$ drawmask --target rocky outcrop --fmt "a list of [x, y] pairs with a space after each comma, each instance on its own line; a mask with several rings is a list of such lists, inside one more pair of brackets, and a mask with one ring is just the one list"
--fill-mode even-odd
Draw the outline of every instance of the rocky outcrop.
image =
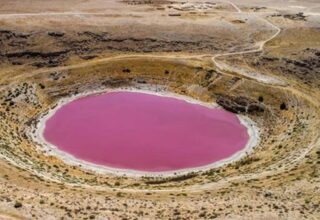
[[33, 57], [50, 58], [57, 57], [65, 54], [69, 52], [66, 50], [62, 50], [64, 51], [45, 52], [31, 51], [27, 51], [15, 52], [3, 54], [5, 56], [9, 58], [29, 57]]
[[54, 51], [50, 52], [30, 51], [26, 50], [28, 51], [22, 51], [2, 53], [0, 51], [0, 57], [3, 57], [9, 59], [13, 65], [22, 65], [26, 59], [35, 61], [30, 65], [40, 68], [45, 67], [56, 67], [60, 65], [67, 57], [67, 55], [69, 52], [68, 50]]
[[242, 96], [231, 96], [219, 94], [216, 101], [218, 104], [228, 111], [235, 113], [248, 113], [263, 112], [264, 108], [262, 104], [256, 101], [246, 97]]
[[1, 38], [5, 39], [18, 38], [28, 39], [27, 38], [32, 35], [28, 33], [21, 33], [8, 30], [2, 30], [4, 29], [0, 30], [0, 40]]
[[186, 38], [183, 36], [177, 36], [172, 39], [153, 37], [143, 37], [120, 35], [115, 34], [104, 31], [94, 31], [90, 30], [82, 31], [68, 31], [49, 30], [33, 32], [26, 32], [17, 30], [3, 29], [0, 28], [0, 65], [3, 63], [10, 63], [13, 65], [31, 65], [38, 68], [51, 67], [55, 67], [59, 65], [63, 65], [66, 60], [72, 56], [76, 56], [86, 60], [92, 59], [101, 54], [112, 52], [145, 53], [156, 52], [177, 52], [181, 51], [192, 52], [198, 51], [211, 52], [218, 50], [221, 45], [217, 43], [215, 39], [205, 36], [201, 36], [199, 38]]
[[101, 86], [115, 88], [125, 86], [131, 85], [129, 84], [131, 83], [129, 79], [109, 79], [101, 83], [103, 85]]
[[278, 73], [284, 76], [289, 77], [304, 83], [305, 84], [314, 87], [320, 87], [320, 84], [318, 80], [314, 80], [320, 73], [320, 52], [319, 48], [306, 48], [298, 52], [293, 52], [285, 56], [280, 57], [276, 57], [270, 54], [263, 55], [257, 59], [251, 59], [251, 65], [258, 68], [265, 68], [269, 72]]
[[306, 16], [301, 12], [300, 12], [296, 14], [275, 14], [270, 16], [273, 17], [283, 17], [287, 19], [293, 20], [306, 21], [306, 17], [308, 16]]
[[51, 31], [53, 32], [48, 32], [48, 35], [54, 37], [63, 37], [65, 34], [63, 32], [55, 31]]

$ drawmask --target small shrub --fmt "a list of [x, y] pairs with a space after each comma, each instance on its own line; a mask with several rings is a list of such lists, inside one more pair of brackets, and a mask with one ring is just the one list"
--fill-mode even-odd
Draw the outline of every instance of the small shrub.
[[283, 110], [287, 110], [287, 105], [284, 103], [283, 102], [280, 106], [280, 109]]
[[15, 201], [14, 208], [21, 208], [22, 207], [22, 203], [17, 201], [16, 203]]
[[259, 96], [258, 99], [259, 102], [263, 102], [264, 100], [265, 99], [261, 96]]

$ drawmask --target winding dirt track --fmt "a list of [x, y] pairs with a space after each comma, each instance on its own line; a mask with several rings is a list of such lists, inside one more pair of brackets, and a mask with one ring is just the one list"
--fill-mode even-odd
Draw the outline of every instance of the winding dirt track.
[[[274, 39], [280, 34], [281, 30], [279, 27], [273, 24], [269, 21], [266, 19], [262, 19], [262, 20], [264, 21], [270, 26], [276, 30], [276, 32], [269, 38], [261, 42], [258, 48], [259, 49], [254, 49], [250, 50], [235, 52], [221, 54], [213, 55], [212, 60], [219, 72], [224, 73], [226, 73], [222, 71], [234, 71], [234, 68], [230, 68], [228, 65], [224, 66], [216, 60], [217, 58], [226, 56], [241, 55], [246, 54], [255, 53], [263, 51], [265, 44]], [[256, 80], [259, 82], [272, 85], [276, 84], [284, 86], [286, 84], [280, 80], [273, 77], [266, 76], [262, 76], [260, 73], [250, 74], [249, 72], [249, 74], [244, 71], [238, 70], [237, 73]], [[237, 10], [237, 13], [242, 14], [251, 14], [257, 18], [257, 19], [261, 19], [262, 18], [258, 16], [254, 13], [250, 13], [244, 12], [237, 6], [233, 3], [229, 1], [226, 1], [230, 4]]]

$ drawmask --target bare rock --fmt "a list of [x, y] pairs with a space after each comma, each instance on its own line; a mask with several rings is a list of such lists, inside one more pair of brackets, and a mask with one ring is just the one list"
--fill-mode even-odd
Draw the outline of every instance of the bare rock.
[[239, 113], [243, 112], [248, 113], [263, 112], [264, 108], [262, 104], [252, 99], [242, 96], [231, 96], [219, 94], [216, 101], [221, 106], [228, 111], [235, 113]]

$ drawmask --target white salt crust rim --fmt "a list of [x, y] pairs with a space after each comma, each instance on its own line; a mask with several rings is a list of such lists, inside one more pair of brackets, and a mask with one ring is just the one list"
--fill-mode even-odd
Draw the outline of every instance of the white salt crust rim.
[[40, 116], [39, 122], [31, 132], [31, 136], [34, 142], [39, 143], [39, 149], [43, 151], [43, 149], [45, 154], [59, 158], [68, 165], [78, 166], [85, 170], [90, 170], [100, 174], [104, 174], [134, 177], [170, 177], [183, 175], [194, 172], [205, 171], [225, 165], [234, 162], [251, 153], [256, 145], [257, 146], [260, 141], [259, 130], [255, 123], [251, 119], [246, 116], [241, 115], [237, 115], [241, 124], [247, 128], [249, 139], [245, 147], [241, 150], [229, 157], [204, 166], [161, 172], [152, 172], [113, 168], [108, 166], [95, 164], [90, 162], [79, 159], [70, 154], [59, 149], [54, 145], [47, 142], [43, 136], [46, 122], [50, 117], [54, 115], [57, 110], [67, 103], [82, 97], [104, 93], [125, 91], [142, 93], [173, 98], [186, 101], [193, 104], [199, 104], [211, 108], [221, 108], [215, 103], [210, 103], [204, 102], [182, 95], [166, 91], [165, 88], [156, 86], [145, 86], [145, 88], [140, 88], [126, 87], [115, 89], [111, 89], [97, 90], [74, 95], [70, 97], [62, 99], [58, 102], [56, 106]]

